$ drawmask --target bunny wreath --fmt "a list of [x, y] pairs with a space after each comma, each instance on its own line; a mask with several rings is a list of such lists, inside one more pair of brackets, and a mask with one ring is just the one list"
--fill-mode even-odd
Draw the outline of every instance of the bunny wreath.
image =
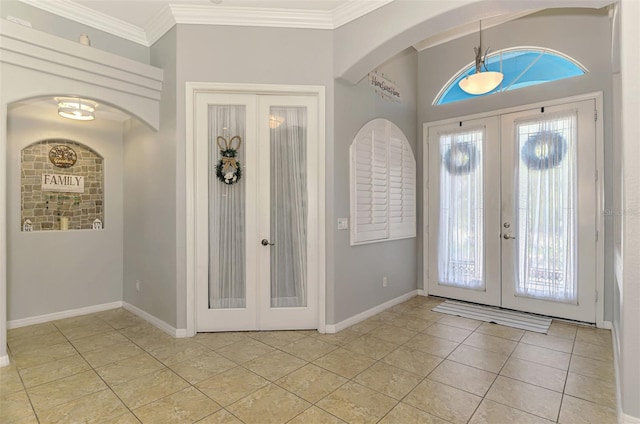
[[235, 136], [228, 140], [221, 136], [218, 136], [216, 141], [218, 146], [220, 149], [221, 158], [216, 166], [216, 175], [219, 180], [227, 185], [231, 185], [239, 181], [242, 175], [242, 169], [240, 163], [236, 158], [238, 150], [242, 144], [242, 140], [240, 136]]

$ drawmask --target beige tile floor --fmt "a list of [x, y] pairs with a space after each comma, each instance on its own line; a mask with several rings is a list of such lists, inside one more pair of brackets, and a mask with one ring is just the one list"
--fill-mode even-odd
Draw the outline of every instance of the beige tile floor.
[[547, 336], [432, 312], [439, 299], [416, 297], [337, 334], [322, 335], [314, 331], [223, 333], [204, 333], [190, 339], [173, 339], [122, 308], [8, 331], [11, 366], [0, 369], [0, 423], [18, 423], [258, 423], [400, 423], [616, 423], [615, 386], [610, 332], [554, 321]]

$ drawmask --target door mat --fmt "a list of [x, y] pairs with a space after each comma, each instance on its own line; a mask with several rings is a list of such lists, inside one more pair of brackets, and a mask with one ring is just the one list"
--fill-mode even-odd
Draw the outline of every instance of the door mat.
[[432, 309], [433, 311], [498, 324], [534, 332], [546, 334], [552, 321], [552, 318], [545, 317], [526, 313], [486, 306], [456, 301], [448, 300]]

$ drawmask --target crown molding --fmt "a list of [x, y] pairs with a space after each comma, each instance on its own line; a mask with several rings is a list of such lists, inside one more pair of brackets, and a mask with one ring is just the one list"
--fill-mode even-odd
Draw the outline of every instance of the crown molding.
[[247, 26], [316, 29], [335, 29], [396, 0], [373, 0], [367, 1], [351, 0], [331, 11], [317, 10], [231, 7], [207, 5], [169, 4], [158, 13], [144, 29], [69, 0], [18, 0], [23, 3], [125, 39], [149, 47], [156, 42], [176, 24], [209, 25]]
[[170, 6], [167, 5], [151, 20], [145, 29], [147, 40], [147, 45], [150, 46], [157, 42], [165, 34], [177, 23]]
[[352, 0], [332, 10], [332, 29], [335, 29], [369, 13], [394, 1], [395, 0], [381, 0], [359, 1]]
[[260, 8], [236, 7], [212, 7], [208, 5], [179, 5], [171, 4], [170, 7], [176, 22], [180, 24], [189, 24], [243, 26], [278, 27], [291, 28], [333, 29], [333, 21], [331, 11]]
[[58, 0], [54, 1], [46, 0], [19, 0], [20, 2], [40, 9], [70, 20], [89, 26], [108, 33], [142, 45], [149, 46], [146, 33], [143, 29], [128, 23], [69, 0]]

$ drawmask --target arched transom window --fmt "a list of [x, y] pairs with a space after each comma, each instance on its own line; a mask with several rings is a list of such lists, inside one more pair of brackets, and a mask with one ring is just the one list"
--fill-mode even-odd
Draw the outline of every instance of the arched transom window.
[[[505, 75], [501, 84], [492, 91], [480, 96], [485, 96], [498, 92], [507, 91], [529, 86], [582, 75], [588, 72], [586, 68], [577, 61], [570, 57], [554, 50], [538, 47], [516, 47], [495, 52], [488, 55], [485, 62], [489, 71], [500, 71]], [[470, 63], [451, 78], [438, 94], [433, 103], [435, 105], [447, 104], [479, 96], [466, 93], [459, 86], [460, 80], [475, 72], [475, 63]]]

